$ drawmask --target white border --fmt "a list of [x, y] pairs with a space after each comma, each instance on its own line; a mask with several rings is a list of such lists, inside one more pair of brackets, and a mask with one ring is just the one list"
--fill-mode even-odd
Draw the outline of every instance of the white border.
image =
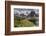
[[[42, 7], [40, 6], [28, 6], [16, 5], [11, 5], [11, 31], [22, 31], [33, 30], [42, 30]], [[39, 9], [39, 27], [34, 27], [36, 26], [32, 27], [23, 27], [15, 28], [14, 25], [14, 8], [26, 8], [31, 9], [29, 8], [34, 9]]]

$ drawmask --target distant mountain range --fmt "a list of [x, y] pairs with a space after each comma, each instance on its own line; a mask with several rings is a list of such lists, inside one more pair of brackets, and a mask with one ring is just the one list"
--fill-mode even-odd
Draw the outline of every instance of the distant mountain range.
[[34, 17], [32, 16], [38, 17], [39, 15], [40, 14], [36, 14], [35, 11], [31, 11], [28, 15], [22, 14], [24, 13], [20, 14], [18, 13], [14, 14], [14, 16], [23, 17], [23, 18]]

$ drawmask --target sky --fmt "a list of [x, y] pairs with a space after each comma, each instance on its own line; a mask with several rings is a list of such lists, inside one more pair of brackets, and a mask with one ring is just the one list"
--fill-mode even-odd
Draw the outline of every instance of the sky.
[[[36, 14], [39, 13], [39, 9], [28, 9], [18, 8], [14, 8], [14, 14], [19, 13], [17, 14], [22, 14], [22, 13], [26, 15], [27, 15], [32, 11], [35, 11]], [[28, 14], [26, 13], [27, 11], [28, 13]]]

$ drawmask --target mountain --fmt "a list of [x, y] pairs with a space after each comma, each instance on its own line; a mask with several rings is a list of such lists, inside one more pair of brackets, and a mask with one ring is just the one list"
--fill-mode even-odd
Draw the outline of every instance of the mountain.
[[24, 18], [30, 18], [31, 20], [31, 17], [38, 17], [39, 16], [38, 12], [36, 15], [35, 11], [31, 11], [28, 15], [26, 15], [23, 13], [21, 14], [17, 13], [13, 15], [19, 17]]

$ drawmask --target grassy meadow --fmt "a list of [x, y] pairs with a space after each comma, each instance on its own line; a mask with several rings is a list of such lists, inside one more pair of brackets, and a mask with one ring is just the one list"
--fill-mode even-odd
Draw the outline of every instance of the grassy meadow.
[[26, 18], [21, 18], [16, 16], [16, 18], [14, 15], [14, 27], [31, 27], [37, 25], [35, 23], [35, 19], [31, 20], [25, 19]]

